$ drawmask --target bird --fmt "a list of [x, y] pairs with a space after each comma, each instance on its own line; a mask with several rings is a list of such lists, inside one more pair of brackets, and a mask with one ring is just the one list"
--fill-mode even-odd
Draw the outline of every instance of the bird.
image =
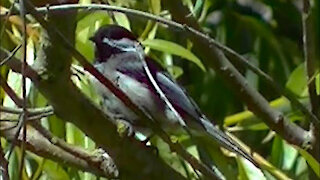
[[[93, 43], [95, 47], [95, 54], [94, 67], [122, 91], [127, 95], [130, 100], [147, 114], [152, 117], [156, 117], [159, 125], [166, 131], [171, 132], [178, 131], [178, 129], [189, 129], [191, 133], [203, 135], [216, 142], [225, 148], [238, 154], [256, 165], [254, 159], [233, 140], [227, 135], [216, 127], [201, 111], [193, 99], [188, 95], [186, 90], [181, 86], [168, 74], [164, 68], [151, 58], [145, 54], [144, 48], [135, 35], [124, 27], [117, 25], [104, 25], [98, 29], [90, 39]], [[120, 120], [128, 124], [133, 127], [133, 131], [137, 131], [143, 134], [150, 134], [150, 128], [146, 127], [139, 117], [117, 97], [97, 80], [91, 80], [96, 91], [102, 98], [102, 106], [105, 113], [114, 120]]]

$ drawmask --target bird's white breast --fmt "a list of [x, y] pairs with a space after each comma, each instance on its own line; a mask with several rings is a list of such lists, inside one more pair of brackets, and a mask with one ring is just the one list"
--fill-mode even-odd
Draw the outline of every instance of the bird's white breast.
[[[131, 77], [116, 70], [120, 63], [124, 61], [138, 60], [140, 59], [132, 59], [134, 58], [139, 58], [132, 53], [123, 53], [116, 56], [111, 57], [108, 61], [104, 63], [96, 64], [95, 67], [105, 76], [110, 80], [126, 94], [130, 98], [132, 102], [141, 107], [153, 115], [158, 114], [158, 109], [154, 97], [151, 93], [146, 85], [139, 82]], [[136, 120], [137, 116], [128, 108], [111, 92], [99, 82], [96, 80], [93, 81], [95, 87], [97, 91], [104, 99], [104, 104], [107, 111], [111, 111], [112, 113], [116, 111], [124, 115], [127, 121], [131, 122]], [[124, 60], [115, 59], [117, 58], [121, 58]]]

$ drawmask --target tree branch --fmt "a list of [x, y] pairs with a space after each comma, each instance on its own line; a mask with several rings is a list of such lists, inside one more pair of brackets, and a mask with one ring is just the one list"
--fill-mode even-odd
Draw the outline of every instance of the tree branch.
[[[27, 150], [28, 150], [42, 157], [54, 160], [55, 161], [75, 167], [81, 170], [93, 173], [100, 176], [108, 178], [115, 178], [118, 174], [117, 170], [114, 166], [112, 159], [102, 155], [98, 154], [91, 153], [76, 146], [71, 145], [66, 143], [62, 140], [56, 137], [52, 136], [50, 132], [39, 126], [36, 128], [30, 125], [27, 125], [27, 134], [25, 143]], [[0, 135], [7, 139], [9, 141], [13, 141], [18, 128], [16, 125], [17, 116], [9, 116], [2, 114], [2, 118], [0, 122], [0, 129], [1, 127]], [[52, 141], [59, 141], [59, 145], [66, 146], [80, 153], [75, 154], [71, 153], [52, 143]], [[21, 133], [17, 140], [18, 144], [22, 143], [23, 138]], [[42, 133], [44, 132], [48, 133], [45, 135]]]
[[[317, 50], [319, 50], [319, 46], [317, 46], [316, 40], [319, 38], [316, 34], [316, 24], [318, 16], [317, 12], [314, 6], [316, 2], [312, 4], [310, 0], [304, 0], [303, 3], [302, 21], [303, 37], [304, 56], [308, 80], [308, 87], [309, 97], [311, 105], [311, 110], [314, 115], [320, 118], [320, 96], [317, 97], [315, 77], [316, 69], [320, 70], [319, 66], [320, 64], [319, 62], [320, 58], [318, 53], [317, 55]], [[316, 140], [313, 142], [312, 147], [311, 153], [319, 163], [320, 161], [320, 124], [312, 122], [310, 124], [311, 131], [314, 136]], [[316, 177], [315, 173], [310, 173], [310, 178]], [[319, 11], [319, 6], [318, 9]]]

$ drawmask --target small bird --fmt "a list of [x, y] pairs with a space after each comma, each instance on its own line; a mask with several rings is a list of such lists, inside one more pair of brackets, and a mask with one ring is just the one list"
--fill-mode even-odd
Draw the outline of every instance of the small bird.
[[[165, 131], [172, 132], [185, 128], [190, 129], [190, 132], [197, 132], [194, 134], [202, 134], [217, 142], [227, 149], [237, 153], [252, 162], [255, 162], [250, 155], [245, 152], [241, 147], [225, 134], [213, 125], [200, 110], [193, 100], [189, 97], [184, 89], [176, 83], [164, 69], [153, 60], [145, 55], [143, 47], [137, 39], [129, 30], [117, 25], [107, 25], [100, 28], [90, 40], [94, 42], [95, 46], [95, 60], [94, 64], [95, 68], [124, 92], [130, 99], [134, 103], [146, 113], [156, 118], [161, 126]], [[134, 131], [138, 131], [146, 135], [151, 131], [141, 123], [139, 117], [111, 92], [96, 80], [92, 82], [97, 92], [102, 98], [102, 105], [107, 115], [115, 120], [121, 120], [128, 123], [133, 126]], [[167, 103], [159, 94], [160, 90], [168, 101]], [[147, 65], [147, 72], [145, 67]], [[151, 80], [149, 76], [152, 76]]]

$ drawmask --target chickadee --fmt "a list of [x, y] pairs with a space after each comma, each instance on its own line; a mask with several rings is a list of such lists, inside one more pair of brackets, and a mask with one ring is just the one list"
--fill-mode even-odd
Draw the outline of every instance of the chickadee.
[[[158, 120], [163, 129], [169, 132], [176, 131], [182, 127], [186, 127], [197, 134], [203, 134], [217, 142], [227, 149], [237, 153], [252, 162], [255, 162], [250, 155], [240, 148], [240, 146], [212, 124], [200, 110], [191, 98], [187, 94], [185, 90], [180, 86], [153, 60], [144, 54], [143, 47], [132, 33], [123, 27], [115, 25], [108, 25], [100, 28], [90, 40], [94, 42], [95, 46], [95, 68], [122, 90], [130, 99], [134, 103], [147, 113]], [[95, 79], [94, 86], [98, 93], [103, 98], [102, 102], [104, 110], [111, 119], [121, 119], [133, 126], [135, 130], [145, 132], [146, 128], [135, 113], [125, 106], [125, 104]], [[159, 95], [159, 93], [150, 80], [144, 67], [145, 61], [150, 73], [158, 86], [173, 107], [170, 108]], [[177, 118], [176, 111], [181, 118]], [[175, 112], [171, 109], [174, 108]]]

